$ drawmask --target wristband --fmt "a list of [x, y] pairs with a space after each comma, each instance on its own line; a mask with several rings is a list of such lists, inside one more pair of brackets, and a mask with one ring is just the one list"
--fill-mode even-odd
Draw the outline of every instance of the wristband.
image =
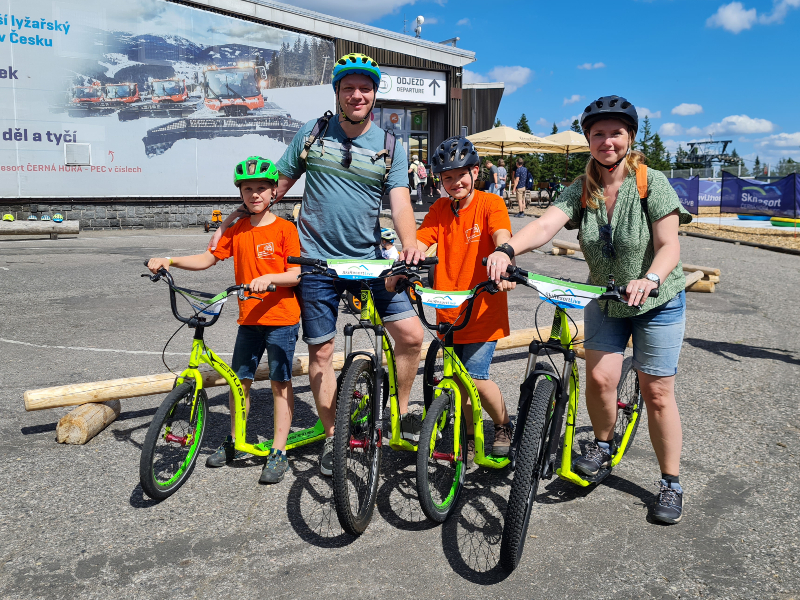
[[173, 265], [173, 261], [171, 257], [163, 257], [169, 260], [170, 261], [169, 266], [172, 266]]
[[513, 259], [515, 255], [514, 249], [507, 243], [504, 243], [499, 246], [495, 248], [495, 252], [502, 252], [506, 254], [510, 258], [508, 259]]

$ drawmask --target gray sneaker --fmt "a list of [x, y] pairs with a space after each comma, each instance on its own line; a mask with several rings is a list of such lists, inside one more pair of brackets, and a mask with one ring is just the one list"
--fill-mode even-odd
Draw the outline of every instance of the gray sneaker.
[[586, 447], [582, 456], [574, 461], [573, 468], [588, 476], [595, 476], [603, 468], [610, 466], [612, 457], [610, 453], [600, 446], [595, 442], [590, 442]]
[[419, 440], [422, 422], [420, 418], [414, 414], [409, 412], [400, 415], [401, 438], [411, 442], [417, 443]]
[[509, 455], [510, 445], [513, 439], [513, 427], [510, 421], [507, 424], [494, 427], [494, 440], [491, 455], [498, 457], [506, 457]]
[[266, 484], [272, 484], [280, 482], [289, 468], [287, 456], [284, 451], [280, 455], [272, 449], [265, 462], [259, 481], [259, 483]]
[[670, 524], [675, 524], [681, 521], [682, 515], [682, 502], [683, 492], [681, 486], [677, 484], [670, 485], [663, 479], [659, 481], [660, 486], [660, 490], [655, 503], [652, 509], [652, 517], [656, 520]]
[[330, 436], [325, 438], [323, 449], [320, 458], [320, 472], [325, 476], [332, 477], [333, 462], [334, 436]]
[[216, 451], [206, 460], [206, 466], [213, 468], [224, 466], [235, 460], [237, 460], [247, 456], [247, 453], [235, 450], [234, 443], [232, 436], [228, 435], [226, 439]]

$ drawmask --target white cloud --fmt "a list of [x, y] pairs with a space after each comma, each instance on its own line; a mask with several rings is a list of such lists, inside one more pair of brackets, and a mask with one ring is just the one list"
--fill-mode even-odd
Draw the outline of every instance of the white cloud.
[[765, 119], [755, 118], [751, 118], [746, 115], [732, 115], [726, 117], [719, 123], [714, 123], [705, 128], [706, 133], [714, 134], [727, 133], [749, 134], [760, 133], [769, 133], [773, 131], [775, 127], [773, 123]]
[[640, 118], [648, 117], [652, 119], [657, 118], [661, 118], [661, 111], [652, 111], [644, 107], [636, 107], [637, 113]]
[[378, 2], [359, 0], [293, 0], [290, 4], [325, 14], [361, 22], [370, 22], [389, 14], [396, 13], [400, 7], [415, 4], [416, 0], [382, 0]]
[[661, 136], [676, 136], [685, 134], [683, 127], [678, 124], [669, 122], [661, 125], [658, 132]]
[[470, 19], [468, 18], [463, 18], [459, 20], [456, 23], [457, 26], [469, 26], [470, 24]]
[[715, 14], [708, 18], [705, 24], [709, 27], [720, 27], [735, 34], [751, 28], [757, 23], [767, 25], [782, 23], [790, 10], [800, 8], [800, 0], [773, 0], [773, 7], [772, 12], [758, 15], [756, 8], [746, 9], [741, 2], [733, 2], [720, 6]]
[[700, 136], [704, 134], [704, 130], [696, 126], [694, 126], [686, 130], [686, 134], [693, 136]]
[[560, 131], [562, 131], [569, 128], [575, 120], [579, 120], [579, 115], [573, 115], [573, 116], [562, 120], [556, 123]]
[[439, 24], [439, 19], [436, 17], [425, 17], [424, 25], [432, 25]]
[[487, 76], [471, 71], [467, 69], [463, 69], [463, 83], [469, 84], [470, 83], [484, 83], [489, 81], [489, 78]]
[[793, 148], [795, 151], [800, 150], [800, 132], [794, 133], [785, 133], [775, 134], [762, 139], [756, 145], [760, 147], [766, 147], [770, 146], [780, 148]]
[[463, 72], [464, 83], [503, 82], [505, 85], [504, 96], [512, 93], [529, 82], [534, 75], [534, 71], [526, 67], [518, 66], [498, 66], [491, 69], [487, 74], [483, 74], [464, 69]]
[[565, 106], [576, 103], [585, 98], [585, 97], [577, 94], [573, 94], [570, 98], [564, 98], [563, 102], [563, 106]]
[[549, 125], [550, 123], [548, 120], [542, 117], [543, 118], [539, 118], [536, 122], [536, 124], [542, 127]]
[[577, 66], [578, 69], [587, 70], [598, 69], [605, 68], [605, 64], [601, 62], [597, 62], [595, 63], [585, 63]]
[[697, 104], [686, 103], [682, 103], [671, 110], [671, 114], [683, 116], [688, 116], [702, 113], [703, 109], [701, 105]]

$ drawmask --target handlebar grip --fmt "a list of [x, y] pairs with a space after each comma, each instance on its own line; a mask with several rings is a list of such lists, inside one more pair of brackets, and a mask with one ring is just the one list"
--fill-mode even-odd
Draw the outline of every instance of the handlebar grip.
[[290, 264], [309, 266], [315, 267], [318, 266], [323, 266], [320, 264], [326, 262], [317, 259], [313, 259], [300, 257], [293, 257], [289, 256], [291, 257], [287, 257], [287, 262]]
[[420, 267], [437, 265], [439, 261], [438, 257], [434, 256], [432, 257], [427, 257], [416, 264]]
[[267, 289], [268, 292], [272, 292], [276, 291], [277, 288], [276, 288], [275, 284], [270, 284]]
[[[654, 289], [649, 292], [649, 297], [657, 298], [659, 295], [659, 289]], [[617, 289], [618, 293], [621, 295], [626, 293], [627, 286], [618, 286]]]

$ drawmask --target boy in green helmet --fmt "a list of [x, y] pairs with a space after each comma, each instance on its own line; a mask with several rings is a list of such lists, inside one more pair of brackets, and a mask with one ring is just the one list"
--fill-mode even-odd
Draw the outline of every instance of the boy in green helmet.
[[[300, 256], [300, 244], [297, 230], [292, 224], [269, 211], [277, 193], [278, 173], [273, 163], [260, 157], [251, 157], [235, 165], [234, 182], [250, 215], [226, 230], [215, 250], [192, 256], [150, 259], [148, 266], [152, 272], [172, 266], [189, 270], [204, 270], [233, 255], [236, 284], [250, 284], [251, 293], [264, 293], [271, 283], [277, 287], [276, 291], [265, 295], [263, 301], [239, 301], [239, 327], [231, 366], [243, 384], [248, 412], [250, 404], [250, 388], [263, 353], [267, 351], [274, 404], [274, 442], [259, 479], [260, 483], [276, 483], [282, 480], [288, 468], [285, 448], [293, 414], [294, 402], [291, 379], [293, 358], [299, 330], [300, 310], [294, 289], [300, 269], [287, 264], [288, 256]], [[231, 434], [206, 462], [209, 467], [222, 466], [245, 455], [236, 453], [234, 446], [235, 423], [233, 394], [229, 394], [231, 413]]]

